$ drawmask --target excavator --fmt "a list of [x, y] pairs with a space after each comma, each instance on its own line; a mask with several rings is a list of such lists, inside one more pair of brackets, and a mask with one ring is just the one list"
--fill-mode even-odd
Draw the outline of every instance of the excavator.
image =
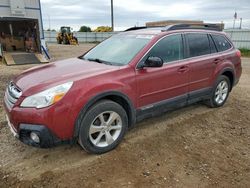
[[78, 45], [78, 40], [73, 34], [71, 31], [71, 28], [70, 27], [62, 26], [60, 29], [60, 31], [57, 36], [57, 42], [58, 44], [71, 45]]

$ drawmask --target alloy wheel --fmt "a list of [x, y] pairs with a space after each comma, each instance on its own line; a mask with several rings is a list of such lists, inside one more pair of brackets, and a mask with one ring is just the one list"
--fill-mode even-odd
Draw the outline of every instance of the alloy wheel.
[[122, 122], [121, 118], [119, 114], [113, 111], [108, 111], [104, 112], [95, 117], [94, 121], [91, 124], [89, 130], [89, 138], [92, 144], [98, 147], [106, 147], [110, 145], [116, 141], [121, 133], [122, 127]]
[[217, 86], [215, 93], [215, 102], [218, 104], [222, 104], [226, 99], [228, 95], [229, 89], [228, 83], [224, 80], [220, 82]]

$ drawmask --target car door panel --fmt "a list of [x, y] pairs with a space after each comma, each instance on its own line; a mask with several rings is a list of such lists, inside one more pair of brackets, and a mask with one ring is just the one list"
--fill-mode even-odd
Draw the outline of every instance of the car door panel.
[[185, 36], [187, 43], [187, 47], [189, 55], [188, 60], [190, 71], [189, 78], [189, 84], [188, 89], [189, 93], [195, 92], [201, 90], [211, 87], [210, 79], [218, 63], [220, 63], [220, 59], [210, 53], [212, 53], [216, 51], [215, 47], [211, 42], [210, 36], [204, 33], [186, 33]]
[[210, 79], [212, 75], [216, 65], [212, 63], [213, 58], [209, 57], [205, 57], [201, 58], [189, 60], [190, 71], [189, 80], [189, 92], [196, 91], [194, 90], [199, 90], [204, 88], [211, 87], [210, 84]]
[[154, 56], [159, 57], [165, 62], [163, 66], [159, 68], [155, 68], [145, 67], [142, 69], [137, 69], [136, 73], [138, 100], [138, 106], [142, 107], [156, 103], [183, 95], [186, 101], [186, 95], [188, 91], [188, 80], [189, 68], [187, 63], [183, 60], [184, 56], [184, 46], [183, 39], [181, 34], [174, 34], [172, 35], [168, 35], [159, 40], [145, 56], [142, 62], [146, 60], [150, 56]]
[[160, 68], [146, 68], [141, 70], [137, 70], [136, 74], [138, 87], [138, 102], [141, 107], [161, 101], [173, 98], [182, 95], [186, 98], [185, 94], [187, 94], [188, 90], [188, 70], [180, 71], [183, 66], [187, 66], [186, 62], [181, 63], [177, 62], [176, 63], [166, 64]]

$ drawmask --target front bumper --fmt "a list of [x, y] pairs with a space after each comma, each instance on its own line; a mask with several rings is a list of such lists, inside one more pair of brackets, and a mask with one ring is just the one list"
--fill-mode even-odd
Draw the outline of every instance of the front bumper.
[[19, 134], [18, 134], [16, 129], [14, 128], [13, 123], [12, 125], [9, 119], [8, 115], [6, 115], [6, 117], [7, 123], [11, 131], [14, 136], [14, 137], [19, 138]]
[[[42, 125], [20, 124], [19, 129], [19, 131], [17, 131], [11, 123], [7, 115], [6, 114], [6, 119], [9, 127], [13, 135], [25, 144], [32, 146], [43, 148], [47, 148], [55, 146], [59, 144], [64, 143], [59, 139], [53, 134], [51, 132], [47, 127]], [[32, 140], [30, 135], [32, 132], [37, 134], [39, 138], [39, 143], [38, 143], [33, 140]]]
[[[48, 128], [42, 125], [36, 125], [24, 124], [20, 124], [19, 129], [19, 140], [28, 145], [43, 148], [47, 148], [55, 146], [63, 142], [50, 132]], [[38, 143], [34, 142], [31, 138], [30, 136], [31, 132], [35, 133], [38, 135], [40, 142]]]
[[[10, 129], [10, 130], [14, 136], [15, 137], [25, 144], [36, 147], [43, 148], [47, 148], [51, 147], [56, 146], [63, 143], [71, 143], [66, 139], [62, 140], [53, 133], [47, 126], [40, 124], [35, 123], [31, 121], [27, 121], [32, 123], [28, 124], [28, 123], [17, 123], [13, 122], [13, 120], [12, 113], [9, 112], [6, 106], [5, 105], [6, 117], [7, 123]], [[40, 142], [38, 143], [34, 142], [31, 138], [30, 133], [31, 135], [31, 132], [35, 133], [38, 135]], [[18, 117], [24, 119], [22, 115], [23, 114], [18, 113], [13, 117]], [[18, 121], [22, 122], [22, 120]], [[34, 118], [34, 113], [33, 116]]]
[[[32, 108], [23, 108], [19, 106], [25, 97], [21, 95], [22, 93], [21, 89], [12, 82], [7, 88], [4, 97], [3, 105], [6, 113], [7, 117], [8, 124], [13, 134], [26, 144], [39, 147], [48, 147], [56, 145], [63, 142], [64, 143], [72, 140], [73, 136], [75, 121], [78, 114], [78, 110], [73, 110], [72, 105], [72, 99], [76, 98], [73, 96], [74, 92], [64, 96], [64, 100], [59, 101], [55, 104], [45, 108], [40, 109]], [[33, 142], [30, 137], [35, 134], [30, 135], [31, 132], [35, 132], [39, 136], [40, 140], [39, 144]]]

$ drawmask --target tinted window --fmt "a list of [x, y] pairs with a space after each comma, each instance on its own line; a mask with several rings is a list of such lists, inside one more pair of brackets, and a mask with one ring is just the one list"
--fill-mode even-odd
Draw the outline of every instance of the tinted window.
[[216, 45], [217, 49], [219, 52], [227, 50], [231, 48], [231, 45], [225, 37], [221, 35], [212, 35], [212, 37]]
[[210, 45], [211, 53], [216, 53], [217, 51], [216, 47], [213, 40], [211, 36], [209, 34], [209, 41]]
[[178, 60], [183, 59], [183, 50], [182, 37], [179, 33], [178, 35], [174, 35], [168, 36], [158, 42], [151, 50], [147, 56], [147, 57], [152, 56], [158, 57], [162, 58], [164, 62], [169, 62]]
[[188, 41], [189, 47], [189, 57], [193, 57], [198, 56], [209, 54], [211, 53], [210, 48], [209, 40], [207, 34], [193, 33], [191, 34], [187, 34], [186, 36]]

